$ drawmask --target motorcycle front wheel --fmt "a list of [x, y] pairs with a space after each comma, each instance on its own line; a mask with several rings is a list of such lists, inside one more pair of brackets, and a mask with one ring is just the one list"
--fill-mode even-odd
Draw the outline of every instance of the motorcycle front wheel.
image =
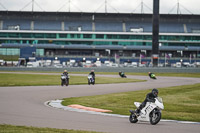
[[130, 122], [133, 123], [137, 123], [138, 121], [138, 120], [135, 114], [130, 114], [129, 119]]
[[155, 125], [160, 121], [161, 117], [161, 113], [162, 112], [153, 110], [150, 114], [150, 123], [153, 125]]

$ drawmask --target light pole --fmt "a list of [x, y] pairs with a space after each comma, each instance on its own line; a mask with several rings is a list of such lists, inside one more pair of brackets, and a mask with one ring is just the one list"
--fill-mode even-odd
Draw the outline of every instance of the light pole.
[[180, 58], [181, 66], [182, 68], [182, 64], [183, 60], [181, 59]]
[[152, 36], [153, 34], [152, 39], [152, 55], [153, 63], [153, 67], [157, 67], [158, 66], [159, 46], [159, 0], [153, 0], [153, 17], [152, 19], [153, 23], [152, 27], [153, 27], [152, 33], [153, 31]]

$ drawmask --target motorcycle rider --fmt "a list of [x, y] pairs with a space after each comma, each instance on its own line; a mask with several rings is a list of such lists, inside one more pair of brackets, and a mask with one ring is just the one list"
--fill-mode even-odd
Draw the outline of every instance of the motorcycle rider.
[[63, 75], [68, 76], [68, 71], [66, 70], [64, 70]]
[[90, 70], [92, 71], [89, 73], [90, 76], [91, 74], [95, 82], [95, 75], [94, 70]]
[[[67, 70], [64, 70], [63, 74], [61, 75], [61, 86], [63, 86], [63, 84], [65, 84], [66, 83], [66, 86], [69, 84], [68, 73]], [[65, 76], [65, 79], [62, 78], [62, 76]], [[65, 82], [65, 83], [64, 83]], [[67, 83], [66, 82], [67, 82]]]
[[158, 95], [158, 89], [154, 88], [153, 90], [152, 88], [152, 92], [148, 93], [146, 96], [145, 100], [143, 102], [136, 111], [136, 114], [139, 115], [141, 110], [145, 107], [147, 102], [155, 102], [155, 101], [154, 97], [155, 99]]
[[124, 73], [121, 71], [119, 73], [120, 78], [121, 77], [126, 77]]
[[153, 73], [149, 72], [148, 73], [149, 77], [152, 78]]

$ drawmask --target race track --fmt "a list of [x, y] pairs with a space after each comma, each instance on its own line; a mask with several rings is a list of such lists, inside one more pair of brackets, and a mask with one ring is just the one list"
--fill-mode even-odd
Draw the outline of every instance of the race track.
[[[110, 116], [106, 116], [84, 113], [63, 110], [50, 107], [44, 105], [45, 102], [51, 100], [60, 99], [68, 97], [75, 97], [97, 95], [120, 92], [140, 90], [148, 89], [153, 88], [160, 88], [164, 87], [184, 85], [191, 84], [200, 83], [199, 78], [193, 78], [171, 77], [158, 77], [158, 80], [152, 80], [145, 76], [129, 76], [129, 78], [144, 79], [148, 82], [129, 83], [115, 84], [111, 84], [87, 85], [71, 85], [67, 87], [55, 86], [45, 86], [11, 87], [0, 87], [0, 124], [23, 125], [27, 126], [42, 127], [65, 129], [85, 130], [94, 131], [114, 133], [129, 133], [133, 132], [138, 133], [145, 133], [149, 132], [158, 133], [200, 133], [200, 124], [184, 124], [173, 122], [164, 122], [162, 121], [156, 125], [152, 125], [147, 122], [140, 122], [136, 124], [131, 124], [127, 118], [123, 118]], [[111, 75], [103, 75], [108, 76], [117, 77]]]

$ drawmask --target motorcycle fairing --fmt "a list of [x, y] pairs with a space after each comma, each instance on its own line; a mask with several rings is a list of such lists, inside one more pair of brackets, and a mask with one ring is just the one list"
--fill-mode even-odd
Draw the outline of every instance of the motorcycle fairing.
[[149, 121], [149, 115], [153, 109], [157, 107], [156, 104], [149, 102], [147, 102], [145, 107], [141, 110], [141, 114], [138, 118], [138, 120], [143, 121]]

